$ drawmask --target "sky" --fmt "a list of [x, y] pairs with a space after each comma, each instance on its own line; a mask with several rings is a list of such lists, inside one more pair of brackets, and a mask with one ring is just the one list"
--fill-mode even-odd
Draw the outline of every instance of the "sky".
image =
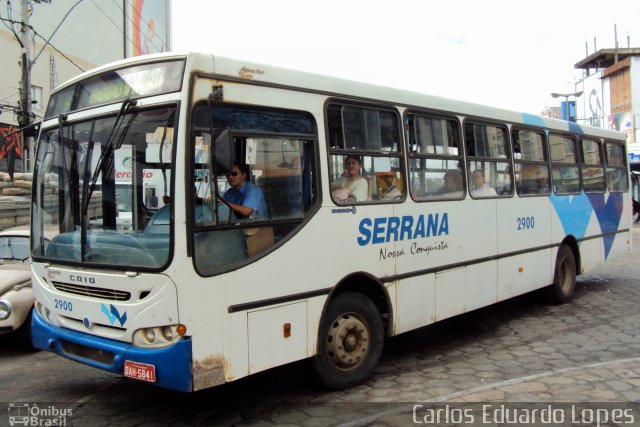
[[640, 0], [552, 0], [522, 1], [483, 0], [467, 1], [445, 0], [246, 0], [237, 1], [180, 0], [172, 2], [172, 42], [174, 51], [201, 51], [229, 57], [409, 90], [540, 115], [547, 106], [559, 106], [561, 100], [550, 97], [551, 92], [570, 93], [575, 92], [575, 82], [583, 74], [573, 66], [596, 50], [614, 47], [614, 24], [617, 28], [618, 45], [624, 47], [640, 47]]

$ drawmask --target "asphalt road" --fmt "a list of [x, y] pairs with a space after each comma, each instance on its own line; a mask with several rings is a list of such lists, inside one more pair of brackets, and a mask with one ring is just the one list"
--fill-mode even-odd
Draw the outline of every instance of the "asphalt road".
[[303, 425], [310, 426], [341, 425], [409, 425], [415, 423], [411, 409], [418, 402], [539, 402], [555, 404], [562, 402], [631, 402], [635, 423], [618, 425], [640, 425], [640, 276], [639, 249], [579, 278], [575, 299], [571, 304], [559, 306], [548, 305], [535, 292], [387, 340], [382, 360], [373, 377], [364, 385], [341, 392], [326, 391], [316, 382], [306, 362], [294, 363], [219, 387], [190, 394], [185, 394], [159, 389], [144, 383], [100, 371], [45, 352], [32, 352], [21, 349], [12, 337], [0, 337], [0, 410], [0, 426], [9, 425], [11, 415], [37, 414], [37, 422], [57, 420], [71, 426]]

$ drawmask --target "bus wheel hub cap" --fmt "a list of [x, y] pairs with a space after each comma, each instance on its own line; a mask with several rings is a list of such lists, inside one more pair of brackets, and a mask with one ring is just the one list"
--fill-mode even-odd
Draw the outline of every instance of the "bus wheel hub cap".
[[346, 314], [335, 320], [329, 332], [328, 341], [328, 353], [334, 365], [343, 369], [352, 369], [365, 359], [369, 349], [369, 337], [365, 324], [356, 317], [350, 314]]

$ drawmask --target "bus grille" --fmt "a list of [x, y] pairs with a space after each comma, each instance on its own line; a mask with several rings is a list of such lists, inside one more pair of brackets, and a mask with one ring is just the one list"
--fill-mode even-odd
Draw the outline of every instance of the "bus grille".
[[53, 282], [54, 287], [61, 292], [109, 300], [122, 301], [128, 301], [131, 297], [130, 292], [108, 289], [93, 287], [77, 284], [71, 284], [59, 282]]

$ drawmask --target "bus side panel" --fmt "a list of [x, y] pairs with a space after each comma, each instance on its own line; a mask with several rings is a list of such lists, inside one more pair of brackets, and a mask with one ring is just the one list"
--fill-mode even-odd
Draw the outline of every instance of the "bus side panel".
[[498, 292], [498, 298], [500, 301], [517, 296], [548, 285], [553, 282], [553, 250], [549, 249], [533, 252], [521, 255], [517, 257], [511, 257], [499, 260], [500, 286]]
[[295, 360], [299, 360], [307, 357], [307, 303], [303, 301], [272, 308], [252, 311], [247, 312], [248, 321], [249, 355], [249, 373], [252, 374], [272, 367], [281, 365]]
[[582, 272], [587, 272], [599, 265], [604, 261], [603, 246], [603, 242], [602, 238], [597, 238], [595, 239], [585, 240], [579, 243]]
[[606, 261], [628, 253], [631, 249], [632, 235], [632, 231], [627, 231], [629, 232], [620, 233], [615, 236], [607, 254], [605, 259]]
[[629, 231], [617, 234], [614, 236], [604, 237], [605, 242], [603, 246], [605, 261], [628, 253], [631, 249], [633, 223], [630, 197], [628, 193], [622, 193], [622, 203], [623, 210], [619, 222], [618, 230], [629, 230]]
[[537, 197], [515, 197], [511, 199], [498, 200], [498, 255], [507, 255], [498, 261], [498, 300], [504, 300], [546, 286], [552, 282], [553, 274], [553, 266], [552, 251], [548, 249], [539, 249], [551, 244], [551, 206], [548, 197], [543, 196]]
[[397, 291], [397, 304], [393, 309], [395, 316], [395, 334], [399, 334], [405, 332], [433, 323], [435, 320], [436, 295], [435, 280], [435, 274], [430, 274], [410, 278], [399, 281], [396, 287]]
[[307, 301], [308, 314], [307, 333], [307, 354], [310, 356], [317, 354], [318, 336], [321, 320], [326, 301], [326, 296], [319, 297], [311, 298]]
[[227, 323], [224, 335], [225, 339], [224, 353], [226, 361], [233, 361], [233, 363], [228, 363], [225, 369], [226, 381], [232, 381], [241, 378], [249, 374], [248, 339], [247, 311], [240, 311], [242, 312], [232, 313], [227, 315]]
[[[443, 232], [425, 237], [398, 242], [397, 251], [399, 255], [396, 260], [398, 273], [403, 274], [428, 270], [437, 270], [433, 279], [435, 288], [435, 319], [440, 320], [495, 302], [496, 292], [496, 260], [486, 261], [495, 257], [497, 249], [496, 224], [496, 199], [480, 200], [473, 200], [468, 197], [461, 201], [439, 201], [415, 203], [409, 202], [395, 206], [398, 218], [410, 217], [418, 219], [421, 214], [427, 222], [437, 217], [441, 221], [437, 229]], [[411, 288], [404, 288], [404, 279], [401, 284], [399, 297], [402, 305], [410, 298]], [[399, 316], [403, 324], [398, 326], [397, 331], [407, 331], [412, 322], [419, 323], [417, 316], [405, 324]], [[419, 276], [414, 279], [429, 284], [431, 280], [426, 276]], [[428, 286], [420, 292], [431, 292]]]
[[493, 304], [497, 302], [497, 261], [490, 261], [469, 266], [466, 273], [467, 281], [466, 304], [466, 312]]

